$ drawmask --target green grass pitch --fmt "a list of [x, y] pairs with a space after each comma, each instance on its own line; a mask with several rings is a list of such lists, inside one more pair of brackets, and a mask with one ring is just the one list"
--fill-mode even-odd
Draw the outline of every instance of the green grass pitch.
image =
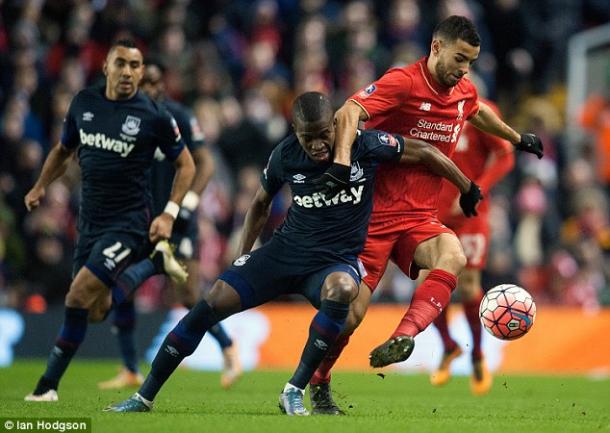
[[108, 404], [126, 398], [131, 391], [98, 391], [96, 382], [109, 378], [116, 372], [116, 363], [79, 360], [68, 371], [59, 390], [60, 401], [56, 403], [24, 403], [23, 398], [33, 387], [44, 367], [43, 361], [19, 361], [12, 368], [0, 369], [0, 417], [92, 417], [92, 432], [170, 432], [215, 432], [264, 433], [274, 432], [341, 433], [440, 432], [473, 433], [518, 432], [527, 433], [610, 432], [610, 381], [578, 377], [496, 376], [493, 390], [487, 397], [470, 396], [467, 377], [455, 378], [443, 388], [437, 389], [429, 386], [427, 376], [386, 372], [384, 379], [373, 371], [362, 373], [335, 373], [333, 383], [336, 399], [349, 415], [342, 417], [318, 417], [298, 418], [281, 415], [277, 407], [278, 394], [289, 376], [288, 372], [249, 372], [228, 392], [219, 387], [219, 374], [179, 370], [170, 379], [156, 400], [153, 412], [141, 414], [108, 414], [100, 410]]

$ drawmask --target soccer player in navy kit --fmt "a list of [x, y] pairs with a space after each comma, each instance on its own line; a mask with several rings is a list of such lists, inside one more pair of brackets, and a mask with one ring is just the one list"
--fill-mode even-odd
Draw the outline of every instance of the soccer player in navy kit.
[[[190, 153], [185, 147], [174, 119], [165, 109], [137, 90], [143, 71], [142, 54], [131, 41], [122, 40], [115, 43], [109, 51], [104, 65], [105, 85], [86, 88], [75, 96], [66, 115], [61, 141], [49, 153], [37, 182], [25, 198], [25, 204], [29, 211], [38, 206], [48, 185], [63, 174], [66, 163], [75, 151], [81, 168], [82, 188], [78, 227], [79, 233], [74, 259], [74, 277], [65, 301], [66, 308], [64, 323], [48, 360], [47, 368], [32, 394], [25, 397], [26, 401], [56, 401], [59, 382], [85, 335], [88, 321], [102, 321], [113, 301], [119, 304], [137, 288], [134, 282], [164, 271], [175, 279], [184, 280], [188, 276], [174, 258], [166, 240], [171, 236], [173, 223], [179, 212], [179, 205], [191, 184], [195, 170]], [[171, 195], [163, 212], [151, 221], [150, 192], [148, 173], [157, 147], [174, 163], [176, 170]], [[155, 243], [153, 255], [146, 258]]]
[[[334, 143], [333, 111], [329, 99], [316, 91], [299, 95], [293, 105], [294, 133], [282, 141], [273, 151], [261, 178], [261, 185], [247, 214], [240, 244], [241, 255], [226, 272], [221, 275], [211, 290], [179, 323], [166, 337], [152, 364], [152, 369], [139, 391], [127, 400], [109, 406], [105, 410], [119, 412], [142, 412], [151, 410], [153, 400], [162, 386], [184, 358], [192, 354], [209, 328], [230, 315], [263, 304], [284, 293], [301, 293], [319, 310], [312, 320], [307, 341], [298, 367], [280, 395], [280, 409], [289, 415], [309, 415], [303, 404], [304, 389], [318, 365], [341, 331], [348, 316], [350, 302], [357, 297], [362, 272], [357, 257], [363, 246], [372, 207], [373, 185], [376, 167], [384, 161], [423, 162], [449, 178], [464, 190], [470, 182], [448, 158], [421, 140], [408, 140], [376, 130], [361, 131], [354, 142], [352, 154], [351, 185], [332, 198], [315, 191], [318, 187], [314, 182], [329, 166]], [[285, 183], [291, 185], [292, 203], [285, 221], [276, 231], [271, 240], [258, 249], [250, 251], [268, 217], [273, 197]]]
[[[199, 298], [199, 272], [198, 253], [199, 247], [197, 212], [200, 197], [214, 171], [214, 161], [209, 149], [205, 146], [203, 134], [196, 118], [188, 108], [170, 99], [165, 95], [164, 78], [165, 66], [155, 59], [146, 59], [143, 77], [139, 88], [155, 101], [165, 107], [177, 122], [182, 138], [192, 155], [196, 168], [195, 178], [181, 205], [181, 209], [174, 224], [171, 243], [177, 246], [176, 256], [185, 262], [189, 276], [185, 283], [174, 285], [178, 300], [186, 309], [191, 309]], [[142, 384], [143, 378], [138, 369], [134, 337], [136, 315], [133, 299], [127, 301], [114, 307], [113, 330], [117, 336], [124, 367], [115, 378], [97, 384], [102, 389], [118, 389]], [[171, 193], [171, 185], [166, 180], [173, 178], [175, 170], [172, 165], [161, 151], [157, 151], [151, 173], [152, 191], [152, 206], [154, 215], [161, 213]], [[241, 367], [236, 346], [220, 323], [209, 329], [210, 334], [217, 340], [223, 353], [224, 365], [221, 377], [221, 386], [228, 389], [241, 375]]]

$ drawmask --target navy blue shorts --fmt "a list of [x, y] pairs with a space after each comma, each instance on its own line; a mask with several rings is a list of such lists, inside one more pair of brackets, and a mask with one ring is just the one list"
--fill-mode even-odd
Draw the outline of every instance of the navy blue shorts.
[[109, 229], [104, 231], [97, 230], [93, 231], [81, 228], [78, 238], [73, 261], [73, 278], [84, 265], [106, 285], [110, 288], [114, 286], [117, 278], [129, 265], [141, 260], [151, 252], [152, 248], [147, 236], [133, 232]]
[[319, 308], [321, 288], [327, 276], [334, 272], [344, 272], [349, 274], [359, 286], [361, 278], [358, 261], [356, 257], [348, 259], [344, 262], [338, 261], [330, 261], [326, 263], [309, 261], [306, 257], [296, 257], [292, 251], [281, 244], [272, 240], [258, 249], [237, 259], [233, 263], [219, 278], [233, 287], [239, 293], [243, 310], [263, 304], [281, 295], [288, 294], [303, 294], [315, 308]]

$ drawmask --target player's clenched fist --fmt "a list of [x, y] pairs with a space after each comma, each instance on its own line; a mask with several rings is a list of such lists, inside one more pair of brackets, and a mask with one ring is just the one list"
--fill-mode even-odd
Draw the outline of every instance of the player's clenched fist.
[[333, 163], [321, 176], [313, 181], [314, 185], [316, 185], [316, 190], [324, 194], [328, 198], [332, 198], [338, 194], [349, 185], [351, 167], [337, 163]]
[[529, 133], [525, 134], [522, 134], [520, 142], [515, 145], [515, 148], [519, 150], [535, 154], [540, 160], [543, 156], [543, 145], [539, 137], [534, 134]]
[[25, 195], [24, 202], [26, 207], [28, 211], [30, 211], [38, 207], [41, 201], [44, 197], [46, 193], [45, 188], [38, 187], [34, 187]]
[[459, 203], [465, 216], [468, 217], [477, 216], [476, 206], [483, 197], [480, 189], [478, 185], [471, 181], [470, 187], [468, 191], [461, 194], [459, 199]]
[[161, 240], [166, 240], [170, 238], [172, 233], [172, 229], [174, 220], [170, 214], [166, 213], [162, 213], [162, 214], [156, 217], [151, 224], [149, 231], [149, 238], [152, 243], [155, 243]]

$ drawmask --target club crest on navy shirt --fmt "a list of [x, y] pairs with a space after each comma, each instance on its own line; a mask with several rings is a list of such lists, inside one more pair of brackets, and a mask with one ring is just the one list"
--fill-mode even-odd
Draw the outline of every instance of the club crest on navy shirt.
[[140, 126], [141, 118], [130, 115], [127, 115], [125, 121], [121, 127], [122, 132], [129, 136], [133, 136], [137, 135], [140, 130]]
[[358, 254], [362, 250], [368, 227], [368, 222], [372, 209], [372, 198], [375, 172], [379, 164], [386, 161], [395, 161], [399, 159], [404, 147], [404, 140], [378, 131], [365, 131], [359, 133], [352, 148], [352, 162], [350, 170], [350, 185], [333, 197], [329, 197], [318, 191], [314, 182], [328, 168], [328, 164], [320, 164], [309, 158], [294, 135], [287, 138], [274, 149], [261, 178], [262, 185], [268, 193], [275, 195], [283, 184], [289, 184], [292, 195], [292, 205], [284, 222], [273, 236], [290, 243], [291, 248], [318, 253], [322, 256], [340, 257]]

